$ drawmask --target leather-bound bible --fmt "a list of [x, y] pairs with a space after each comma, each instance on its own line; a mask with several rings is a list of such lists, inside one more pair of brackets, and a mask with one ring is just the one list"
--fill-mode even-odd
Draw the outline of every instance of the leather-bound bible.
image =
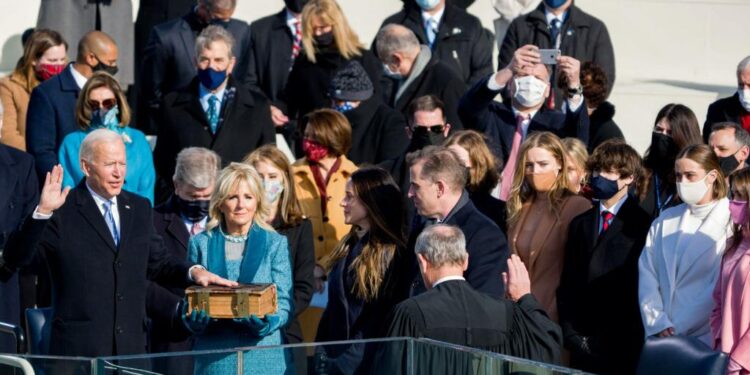
[[268, 314], [275, 314], [277, 310], [277, 292], [275, 284], [241, 284], [236, 287], [210, 286], [206, 287], [200, 286], [192, 286], [185, 290], [188, 303], [188, 313], [196, 309], [203, 309], [211, 318], [222, 319], [240, 318], [255, 315], [260, 318]]

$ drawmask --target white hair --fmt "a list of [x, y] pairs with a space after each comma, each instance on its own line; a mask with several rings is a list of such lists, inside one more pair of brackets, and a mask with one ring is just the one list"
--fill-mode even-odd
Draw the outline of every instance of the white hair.
[[179, 152], [177, 156], [175, 171], [172, 179], [176, 182], [186, 184], [198, 189], [204, 189], [214, 184], [218, 173], [220, 169], [220, 156], [212, 150], [200, 147], [188, 147]]
[[421, 232], [416, 240], [415, 249], [415, 253], [420, 254], [434, 267], [439, 267], [446, 264], [461, 265], [467, 260], [468, 256], [465, 237], [463, 233], [458, 227], [444, 224], [437, 224], [428, 227]]
[[738, 76], [740, 74], [749, 68], [750, 68], [750, 56], [748, 56], [743, 59], [740, 62], [737, 67], [737, 72]]
[[123, 142], [122, 136], [115, 132], [107, 129], [98, 129], [89, 133], [82, 142], [79, 151], [79, 160], [89, 162], [89, 163], [93, 161], [94, 153], [97, 145], [101, 143], [106, 143]]
[[397, 52], [401, 53], [418, 52], [420, 47], [419, 41], [413, 31], [399, 24], [389, 24], [380, 29], [376, 37], [376, 47], [378, 56], [382, 62], [389, 62], [393, 54]]
[[200, 56], [201, 52], [210, 48], [211, 43], [216, 42], [222, 42], [226, 44], [228, 48], [230, 58], [234, 56], [233, 49], [235, 41], [232, 35], [223, 27], [216, 25], [210, 25], [204, 29], [196, 39], [195, 46], [195, 50], [196, 56]]

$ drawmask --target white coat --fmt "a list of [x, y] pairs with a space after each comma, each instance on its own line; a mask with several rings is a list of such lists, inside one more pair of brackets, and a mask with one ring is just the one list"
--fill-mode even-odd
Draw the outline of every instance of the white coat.
[[719, 274], [721, 258], [724, 252], [727, 238], [731, 233], [731, 224], [728, 200], [724, 198], [719, 200], [702, 222], [691, 211], [686, 203], [665, 210], [652, 224], [642, 253], [639, 260], [639, 300], [646, 337], [655, 335], [667, 328], [673, 327], [676, 334], [697, 337], [710, 346], [711, 342], [709, 319], [713, 307], [712, 292]]

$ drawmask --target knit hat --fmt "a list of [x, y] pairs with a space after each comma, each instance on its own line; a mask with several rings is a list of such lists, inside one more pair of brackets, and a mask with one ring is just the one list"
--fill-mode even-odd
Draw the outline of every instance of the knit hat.
[[331, 81], [329, 89], [329, 95], [333, 100], [350, 101], [363, 101], [368, 99], [372, 96], [374, 91], [372, 82], [361, 64], [357, 61], [351, 61], [334, 75]]

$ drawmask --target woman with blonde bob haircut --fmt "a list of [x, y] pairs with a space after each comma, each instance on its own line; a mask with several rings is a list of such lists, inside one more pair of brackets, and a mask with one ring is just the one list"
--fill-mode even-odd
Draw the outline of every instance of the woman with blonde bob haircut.
[[298, 319], [309, 304], [314, 290], [314, 273], [315, 259], [312, 224], [303, 214], [292, 183], [292, 176], [291, 167], [286, 156], [277, 148], [273, 145], [264, 145], [254, 151], [245, 158], [243, 162], [255, 168], [261, 178], [269, 211], [266, 222], [286, 238], [288, 242], [293, 275], [294, 293], [294, 318], [285, 329], [287, 343], [298, 343], [303, 341], [302, 331]]
[[505, 203], [491, 195], [492, 191], [496, 188], [500, 178], [499, 162], [488, 146], [486, 136], [474, 130], [463, 130], [453, 133], [443, 144], [455, 153], [468, 170], [468, 181], [466, 186], [470, 199], [481, 213], [494, 221], [505, 234], [506, 228], [506, 207]]
[[568, 166], [567, 155], [563, 145], [557, 136], [549, 132], [535, 132], [528, 137], [521, 146], [517, 167], [514, 173], [508, 203], [508, 238], [512, 253], [516, 254], [528, 265], [532, 293], [554, 321], [558, 321], [556, 293], [561, 277], [569, 224], [573, 218], [591, 208], [591, 202], [571, 191], [566, 171]]
[[285, 90], [288, 111], [287, 115], [292, 119], [301, 120], [303, 116], [316, 109], [332, 107], [331, 99], [328, 95], [331, 80], [336, 72], [354, 60], [360, 63], [367, 73], [374, 88], [373, 97], [378, 97], [381, 91], [379, 82], [383, 71], [382, 65], [376, 57], [366, 49], [360, 41], [359, 37], [351, 27], [338, 3], [334, 0], [310, 0], [304, 7], [301, 14], [302, 34], [302, 50], [294, 62]]
[[713, 346], [714, 342], [710, 327], [710, 316], [714, 306], [713, 291], [720, 273], [721, 262], [727, 243], [727, 238], [731, 236], [731, 218], [726, 183], [717, 157], [706, 144], [695, 144], [688, 146], [677, 154], [674, 169], [677, 193], [682, 203], [665, 209], [651, 225], [645, 245], [639, 259], [639, 299], [642, 319], [646, 336], [666, 337], [676, 335], [692, 336], [699, 339], [709, 346]]
[[[232, 163], [220, 172], [209, 206], [209, 220], [205, 231], [191, 237], [188, 248], [188, 259], [225, 278], [244, 284], [271, 283], [276, 286], [278, 312], [259, 318], [254, 315], [243, 318], [205, 321], [201, 319], [183, 318], [189, 330], [196, 334], [194, 350], [215, 350], [239, 347], [279, 345], [284, 343], [280, 328], [286, 325], [292, 314], [292, 274], [286, 237], [275, 232], [267, 222], [270, 210], [259, 175], [251, 166], [240, 163]], [[291, 355], [282, 350], [250, 351], [244, 353], [244, 373], [284, 373], [291, 362]], [[197, 374], [224, 374], [237, 370], [237, 355], [216, 355], [197, 358], [195, 367]]]
[[75, 187], [85, 176], [80, 167], [79, 154], [80, 145], [87, 134], [94, 130], [103, 128], [114, 131], [120, 135], [125, 145], [127, 166], [125, 180], [124, 189], [149, 199], [153, 205], [154, 198], [155, 172], [151, 149], [146, 137], [141, 131], [127, 126], [131, 118], [131, 112], [124, 94], [120, 85], [114, 77], [104, 72], [96, 72], [87, 81], [78, 97], [75, 114], [80, 129], [69, 134], [64, 138], [58, 153], [59, 160], [64, 170], [64, 186]]

